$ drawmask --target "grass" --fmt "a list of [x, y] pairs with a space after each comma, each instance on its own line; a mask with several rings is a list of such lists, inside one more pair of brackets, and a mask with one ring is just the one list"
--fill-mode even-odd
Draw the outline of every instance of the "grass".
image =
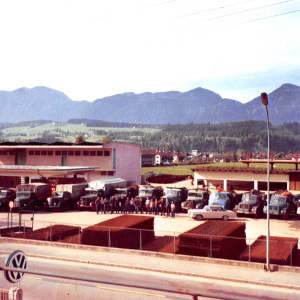
[[42, 133], [47, 130], [51, 131], [58, 128], [64, 131], [69, 131], [70, 133], [81, 132], [91, 133], [94, 130], [102, 130], [114, 132], [130, 132], [141, 131], [145, 133], [152, 133], [160, 131], [162, 129], [146, 128], [136, 128], [129, 127], [131, 128], [108, 127], [88, 127], [84, 124], [77, 124], [57, 123], [49, 123], [30, 128], [29, 126], [16, 127], [12, 127], [1, 130], [4, 134], [19, 133], [33, 134], [36, 133]]
[[[223, 163], [219, 162], [217, 163], [202, 164], [188, 165], [168, 166], [160, 167], [162, 166], [154, 167], [142, 167], [142, 175], [145, 175], [147, 172], [152, 171], [156, 173], [168, 174], [175, 175], [193, 175], [192, 168], [198, 168], [221, 169], [247, 169], [247, 165], [243, 163], [239, 162], [233, 163]], [[274, 164], [274, 170], [295, 170], [295, 166], [292, 164]], [[267, 164], [258, 164], [252, 163], [250, 165], [250, 169], [261, 170], [267, 170]]]

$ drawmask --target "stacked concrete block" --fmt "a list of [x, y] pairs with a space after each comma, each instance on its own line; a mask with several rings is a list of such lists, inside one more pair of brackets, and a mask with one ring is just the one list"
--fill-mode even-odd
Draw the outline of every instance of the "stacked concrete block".
[[214, 258], [233, 259], [238, 259], [241, 252], [243, 252], [246, 246], [246, 240], [245, 223], [243, 222], [227, 221], [227, 222], [216, 220], [210, 220], [184, 233], [179, 235], [178, 254], [210, 257]]
[[111, 247], [133, 249], [139, 249], [154, 238], [154, 217], [146, 216], [123, 215], [118, 217], [105, 221], [83, 229], [81, 240], [81, 244]]
[[50, 241], [58, 241], [75, 235], [79, 233], [80, 231], [80, 227], [76, 226], [62, 225], [52, 225], [54, 226], [50, 226], [32, 231], [29, 232], [19, 233], [11, 237], [17, 238], [21, 238], [37, 240]]
[[[294, 263], [297, 259], [298, 247], [297, 248], [298, 242], [298, 238], [284, 237], [270, 236], [270, 264], [287, 265], [294, 265]], [[240, 256], [240, 260], [248, 261], [253, 262], [266, 263], [266, 249], [267, 243], [266, 236], [260, 235], [250, 246], [250, 250], [248, 246]], [[248, 258], [250, 254], [250, 259]]]

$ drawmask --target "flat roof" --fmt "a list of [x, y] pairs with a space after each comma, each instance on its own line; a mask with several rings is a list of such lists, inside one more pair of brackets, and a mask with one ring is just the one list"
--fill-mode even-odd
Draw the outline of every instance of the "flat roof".
[[64, 172], [69, 171], [84, 171], [95, 170], [99, 168], [98, 166], [42, 166], [22, 165], [0, 165], [0, 171], [35, 171], [39, 170], [40, 171], [56, 171], [54, 172], [60, 171]]
[[[190, 169], [194, 172], [213, 172], [217, 173], [216, 172], [222, 173], [220, 172], [229, 173], [244, 173], [263, 174], [267, 174], [267, 169], [263, 170], [251, 169], [222, 169], [204, 168], [192, 168]], [[300, 171], [296, 170], [270, 170], [270, 174], [286, 174], [295, 173], [300, 174]]]
[[77, 144], [73, 143], [63, 142], [45, 143], [39, 142], [16, 143], [18, 142], [2, 142], [4, 143], [0, 143], [0, 148], [23, 148], [42, 147], [49, 148], [49, 147], [53, 148], [70, 147], [74, 148], [93, 147], [103, 147], [103, 144], [101, 143], [85, 142]]

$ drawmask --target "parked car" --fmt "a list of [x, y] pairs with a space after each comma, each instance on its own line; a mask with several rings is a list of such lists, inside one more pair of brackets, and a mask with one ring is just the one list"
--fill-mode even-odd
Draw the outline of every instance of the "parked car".
[[207, 205], [202, 209], [194, 209], [188, 210], [188, 216], [189, 216], [199, 221], [203, 219], [222, 219], [226, 221], [230, 218], [234, 218], [237, 216], [236, 212], [229, 210], [224, 209], [221, 205]]

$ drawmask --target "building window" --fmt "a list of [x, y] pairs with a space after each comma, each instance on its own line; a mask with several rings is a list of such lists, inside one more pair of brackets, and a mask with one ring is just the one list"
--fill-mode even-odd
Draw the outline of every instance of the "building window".
[[97, 156], [103, 156], [103, 151], [97, 151]]
[[35, 155], [40, 155], [40, 150], [35, 150]]
[[110, 151], [104, 151], [104, 156], [110, 156]]
[[48, 151], [48, 155], [51, 156], [53, 156], [53, 151]]
[[9, 155], [14, 155], [14, 151], [9, 151]]
[[75, 156], [80, 156], [81, 154], [81, 152], [79, 151], [75, 151]]
[[62, 156], [67, 156], [67, 151], [62, 151]]
[[96, 156], [96, 151], [90, 151], [90, 156]]
[[7, 155], [7, 151], [5, 150], [3, 150], [3, 155]]
[[41, 151], [41, 155], [47, 155], [47, 151], [43, 150]]
[[113, 169], [116, 169], [116, 149], [113, 149], [112, 154], [113, 152]]
[[101, 171], [101, 176], [106, 176], [107, 172], [105, 171]]
[[68, 151], [68, 156], [74, 156], [74, 151]]
[[29, 155], [34, 155], [34, 150], [29, 150]]
[[89, 151], [83, 151], [83, 156], [89, 156]]
[[114, 175], [114, 171], [108, 171], [108, 176], [113, 176]]
[[55, 155], [57, 156], [61, 156], [61, 151], [55, 151]]
[[0, 150], [0, 155], [2, 155], [2, 150]]

